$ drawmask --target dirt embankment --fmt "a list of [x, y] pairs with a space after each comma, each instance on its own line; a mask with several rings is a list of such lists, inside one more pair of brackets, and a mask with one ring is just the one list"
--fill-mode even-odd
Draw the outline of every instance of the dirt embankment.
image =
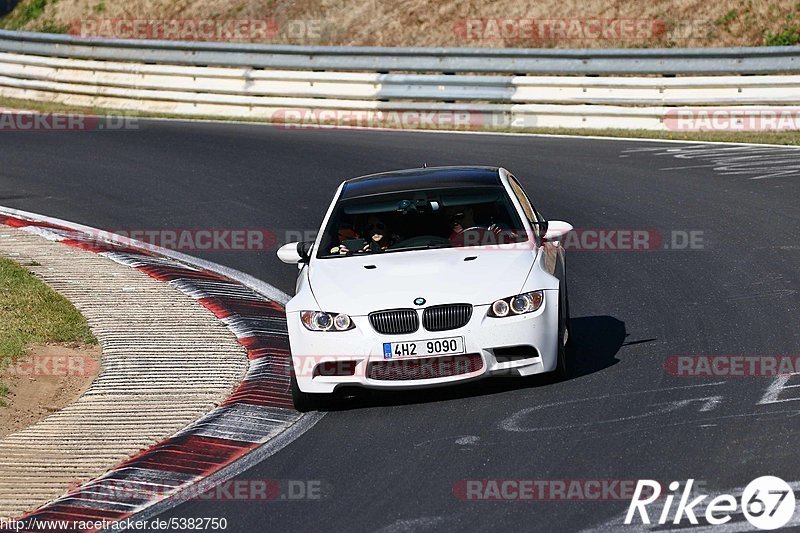
[[8, 435], [33, 424], [72, 403], [86, 391], [100, 370], [101, 350], [98, 345], [73, 345], [53, 344], [30, 346], [27, 356], [14, 361], [8, 360], [3, 361], [3, 380], [9, 391], [3, 400], [6, 405], [0, 408], [0, 437]]
[[[269, 2], [250, 0], [131, 0], [122, 3], [109, 0], [23, 0], [0, 24], [11, 29], [80, 33], [116, 37], [254, 41], [293, 44], [402, 46], [555, 47], [704, 47], [797, 44], [800, 40], [800, 3], [796, 0], [721, 0], [714, 2], [703, 0], [658, 0], [651, 2], [627, 0], [498, 0], [491, 2], [475, 0], [449, 0], [434, 3], [427, 0], [392, 2], [385, 0], [276, 0]], [[243, 22], [236, 30], [236, 21]]]

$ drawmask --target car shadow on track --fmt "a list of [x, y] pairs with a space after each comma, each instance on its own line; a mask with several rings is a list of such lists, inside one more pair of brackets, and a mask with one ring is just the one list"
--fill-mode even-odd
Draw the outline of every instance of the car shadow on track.
[[[560, 381], [554, 374], [541, 374], [523, 378], [516, 376], [486, 378], [459, 385], [452, 385], [426, 389], [390, 391], [350, 388], [339, 391], [320, 411], [337, 411], [372, 407], [428, 403], [495, 394], [521, 389], [525, 389], [554, 384]], [[610, 316], [591, 316], [571, 319], [569, 324], [571, 343], [568, 359], [571, 370], [567, 381], [598, 372], [619, 362], [616, 355], [624, 343], [627, 335], [624, 322]]]
[[571, 340], [570, 367], [570, 379], [576, 378], [597, 372], [614, 365], [619, 362], [616, 356], [628, 336], [624, 322], [610, 316], [593, 316], [589, 317], [571, 318], [569, 326]]

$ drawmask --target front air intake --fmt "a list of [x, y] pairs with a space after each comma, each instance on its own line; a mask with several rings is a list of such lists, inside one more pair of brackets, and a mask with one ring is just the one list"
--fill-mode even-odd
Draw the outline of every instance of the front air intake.
[[401, 359], [369, 362], [367, 373], [368, 379], [383, 381], [406, 381], [443, 378], [474, 373], [480, 371], [483, 367], [483, 361], [480, 354], [465, 354], [467, 355], [445, 356], [417, 359]]

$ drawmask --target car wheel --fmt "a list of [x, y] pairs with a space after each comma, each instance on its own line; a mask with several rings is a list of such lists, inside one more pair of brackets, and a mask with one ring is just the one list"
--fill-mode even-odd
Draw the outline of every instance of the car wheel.
[[293, 402], [296, 410], [300, 412], [306, 412], [319, 409], [322, 403], [320, 397], [325, 395], [302, 392], [298, 385], [294, 370], [292, 367], [291, 374], [291, 393]]
[[557, 377], [561, 380], [565, 380], [569, 378], [570, 374], [570, 363], [569, 359], [571, 339], [569, 333], [569, 308], [568, 295], [566, 289], [566, 283], [562, 283], [559, 287], [560, 304], [559, 309], [558, 340], [558, 347], [556, 371]]

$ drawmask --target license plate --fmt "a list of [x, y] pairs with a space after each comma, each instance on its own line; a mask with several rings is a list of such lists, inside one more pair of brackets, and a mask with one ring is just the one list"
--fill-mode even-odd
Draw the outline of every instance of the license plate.
[[436, 339], [404, 342], [388, 343], [383, 344], [384, 359], [389, 359], [405, 357], [420, 357], [442, 355], [461, 354], [465, 352], [463, 337], [449, 337]]

